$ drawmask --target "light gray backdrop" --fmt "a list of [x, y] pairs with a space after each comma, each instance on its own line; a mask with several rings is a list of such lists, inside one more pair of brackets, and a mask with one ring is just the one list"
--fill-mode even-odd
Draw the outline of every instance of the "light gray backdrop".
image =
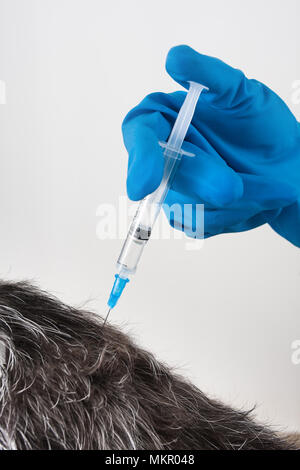
[[[164, 62], [168, 49], [173, 45], [186, 43], [204, 53], [219, 57], [265, 83], [279, 93], [300, 120], [300, 105], [293, 97], [293, 84], [300, 79], [300, 4], [299, 0], [253, 0], [249, 2], [234, 0], [103, 1], [97, 0], [0, 0], [0, 79], [6, 83], [6, 104], [0, 105], [0, 277], [8, 279], [35, 279], [39, 285], [75, 305], [85, 304], [102, 314], [106, 312], [105, 304], [113, 279], [115, 261], [121, 245], [121, 240], [99, 240], [96, 233], [99, 228], [99, 208], [104, 203], [118, 204], [120, 194], [125, 196], [125, 180], [127, 157], [122, 141], [120, 127], [126, 112], [151, 91], [169, 92], [180, 88], [164, 71]], [[186, 240], [154, 241], [148, 246], [140, 270], [110, 319], [134, 334], [139, 343], [151, 350], [161, 359], [177, 367], [206, 392], [236, 406], [251, 407], [256, 403], [258, 416], [284, 429], [300, 429], [300, 366], [292, 363], [292, 342], [300, 338], [300, 251], [265, 226], [249, 233], [223, 236], [206, 241], [200, 250], [186, 251]]]

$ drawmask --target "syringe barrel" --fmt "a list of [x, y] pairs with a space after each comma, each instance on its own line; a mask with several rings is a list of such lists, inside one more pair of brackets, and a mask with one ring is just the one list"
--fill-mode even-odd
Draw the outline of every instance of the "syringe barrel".
[[123, 276], [131, 275], [135, 273], [138, 263], [144, 248], [151, 235], [152, 230], [166, 197], [169, 188], [172, 182], [175, 172], [183, 154], [186, 153], [181, 150], [175, 150], [162, 143], [161, 146], [165, 147], [164, 154], [165, 161], [163, 177], [160, 185], [156, 190], [141, 201], [139, 205], [131, 225], [126, 239], [117, 262], [118, 272]]
[[127, 278], [135, 273], [138, 263], [143, 251], [144, 247], [148, 241], [144, 240], [139, 240], [135, 238], [129, 233], [124, 244], [117, 262], [117, 271], [120, 276], [124, 278]]

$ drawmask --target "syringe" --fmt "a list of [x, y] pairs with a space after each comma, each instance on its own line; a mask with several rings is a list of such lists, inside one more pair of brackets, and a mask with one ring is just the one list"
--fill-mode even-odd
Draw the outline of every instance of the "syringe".
[[135, 273], [144, 248], [150, 237], [156, 220], [162, 207], [178, 166], [183, 155], [188, 154], [181, 149], [183, 143], [190, 124], [192, 120], [198, 99], [202, 91], [207, 88], [200, 84], [194, 82], [190, 82], [189, 90], [179, 112], [167, 143], [160, 143], [164, 150], [164, 170], [162, 180], [159, 187], [152, 193], [142, 200], [139, 205], [131, 225], [117, 262], [117, 272], [112, 290], [108, 302], [109, 310], [115, 306], [131, 276]]

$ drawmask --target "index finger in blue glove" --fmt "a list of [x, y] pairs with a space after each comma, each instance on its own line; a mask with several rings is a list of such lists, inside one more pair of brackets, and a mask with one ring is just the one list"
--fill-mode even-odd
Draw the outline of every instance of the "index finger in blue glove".
[[166, 120], [159, 112], [154, 111], [143, 114], [138, 114], [134, 117], [132, 116], [124, 121], [123, 126], [123, 134], [124, 142], [128, 152], [127, 192], [130, 199], [136, 201], [143, 199], [148, 194], [152, 193], [160, 184], [163, 174], [164, 163], [163, 150], [158, 141], [165, 141], [170, 133], [170, 125]]

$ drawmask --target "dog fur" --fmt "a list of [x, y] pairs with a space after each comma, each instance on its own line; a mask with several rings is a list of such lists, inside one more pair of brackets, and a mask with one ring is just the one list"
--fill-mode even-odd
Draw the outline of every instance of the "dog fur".
[[136, 346], [130, 338], [95, 314], [70, 307], [26, 282], [0, 282], [0, 339], [6, 352], [0, 374], [0, 449], [129, 449], [171, 450], [222, 449], [282, 449], [293, 448], [287, 440], [281, 439], [269, 429], [254, 422], [248, 412], [237, 411], [205, 396], [200, 390], [157, 361], [153, 355]]

